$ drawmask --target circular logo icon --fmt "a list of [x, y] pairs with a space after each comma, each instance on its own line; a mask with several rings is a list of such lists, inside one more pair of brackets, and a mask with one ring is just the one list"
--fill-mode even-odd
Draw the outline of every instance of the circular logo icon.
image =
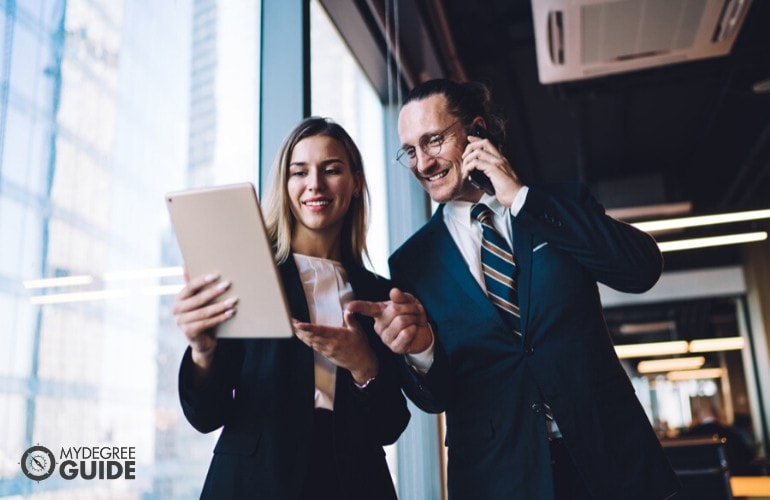
[[53, 453], [44, 446], [37, 445], [29, 448], [23, 453], [21, 461], [21, 467], [23, 472], [28, 478], [36, 481], [40, 481], [49, 477], [55, 471], [55, 458]]

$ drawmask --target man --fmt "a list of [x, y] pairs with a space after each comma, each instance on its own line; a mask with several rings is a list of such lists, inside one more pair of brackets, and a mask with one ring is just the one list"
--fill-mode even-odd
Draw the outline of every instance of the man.
[[724, 449], [728, 466], [732, 475], [757, 475], [762, 472], [752, 463], [756, 457], [756, 450], [747, 436], [736, 426], [727, 424], [721, 416], [722, 413], [713, 397], [699, 396], [690, 399], [693, 419], [689, 428], [682, 432], [683, 437], [705, 437], [718, 436], [725, 439]]
[[[574, 184], [545, 187], [525, 186], [495, 143], [469, 134], [477, 126], [476, 134], [502, 137], [502, 122], [490, 113], [489, 92], [481, 84], [434, 80], [418, 85], [406, 97], [399, 116], [398, 130], [403, 146], [398, 156], [439, 206], [432, 219], [390, 257], [391, 276], [400, 289], [392, 289], [389, 302], [351, 304], [352, 310], [375, 317], [375, 330], [394, 352], [406, 354], [409, 375], [404, 391], [423, 411], [446, 412], [449, 499], [663, 499], [675, 493], [679, 485], [615, 352], [604, 321], [597, 280], [624, 292], [642, 292], [652, 287], [661, 273], [662, 259], [654, 239], [630, 226], [609, 217], [583, 186]], [[467, 180], [474, 170], [489, 177], [495, 194], [489, 195]]]

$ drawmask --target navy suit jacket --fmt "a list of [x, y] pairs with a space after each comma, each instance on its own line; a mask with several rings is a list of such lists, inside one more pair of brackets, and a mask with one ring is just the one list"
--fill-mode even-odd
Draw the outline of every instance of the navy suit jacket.
[[[218, 343], [210, 375], [200, 387], [192, 383], [192, 363], [190, 349], [186, 351], [180, 368], [179, 390], [182, 407], [187, 420], [202, 433], [222, 428], [200, 498], [221, 499], [259, 498], [284, 500], [298, 498], [308, 471], [314, 406], [314, 366], [313, 351], [294, 336], [289, 339], [221, 339]], [[334, 463], [349, 500], [360, 498], [394, 500], [396, 496], [382, 446], [395, 442], [411, 418], [400, 385], [394, 355], [383, 345], [373, 330], [371, 320], [358, 318], [380, 360], [380, 370], [375, 380], [363, 391], [355, 387], [350, 372], [341, 368], [337, 369], [333, 423], [336, 455], [328, 457]], [[391, 283], [358, 267], [345, 265], [356, 298], [375, 301], [387, 299]], [[310, 320], [303, 288], [293, 257], [289, 256], [280, 269], [293, 317], [303, 321]]]
[[562, 432], [566, 446], [589, 490], [598, 499], [663, 499], [676, 491], [678, 484], [632, 386], [617, 357], [604, 321], [597, 281], [626, 292], [642, 292], [653, 286], [660, 274], [663, 261], [653, 238], [605, 215], [604, 210], [581, 184], [562, 184], [543, 189], [530, 187], [526, 202], [512, 222], [514, 251], [518, 267], [518, 292], [523, 338], [511, 334], [471, 273], [443, 221], [443, 207], [390, 258], [392, 280], [421, 299], [437, 337], [435, 360], [425, 377], [409, 370], [405, 392], [419, 407], [430, 412], [446, 411], [449, 495], [451, 499], [552, 499], [553, 483], [543, 404], [549, 404]]

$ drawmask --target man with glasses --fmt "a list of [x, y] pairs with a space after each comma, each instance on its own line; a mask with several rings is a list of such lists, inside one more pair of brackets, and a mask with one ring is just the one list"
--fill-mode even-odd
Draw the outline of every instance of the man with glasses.
[[[428, 412], [446, 412], [449, 499], [660, 499], [670, 497], [679, 486], [634, 390], [617, 357], [604, 322], [597, 281], [624, 292], [644, 292], [656, 283], [663, 261], [654, 239], [633, 227], [610, 218], [583, 185], [525, 186], [494, 140], [503, 136], [503, 122], [490, 111], [490, 94], [484, 85], [441, 80], [422, 82], [407, 95], [399, 116], [398, 131], [403, 145], [396, 159], [410, 170], [439, 207], [431, 220], [390, 256], [391, 277], [400, 288], [392, 290], [389, 303], [351, 303], [352, 310], [375, 317], [375, 329], [392, 351], [405, 355], [405, 392], [419, 407]], [[485, 192], [467, 178], [484, 173], [493, 188]]]

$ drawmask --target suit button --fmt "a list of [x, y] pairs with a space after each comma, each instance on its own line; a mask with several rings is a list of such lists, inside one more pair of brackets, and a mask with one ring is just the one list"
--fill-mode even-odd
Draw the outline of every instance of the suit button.
[[562, 224], [561, 220], [556, 219], [556, 218], [548, 213], [544, 213], [543, 215], [542, 213], [541, 219], [547, 222], [553, 226], [558, 228], [562, 226]]
[[542, 406], [540, 403], [534, 402], [536, 403], [532, 403], [531, 408], [535, 413], [540, 413], [542, 410]]
[[531, 356], [534, 352], [534, 348], [530, 346], [525, 350], [525, 354], [529, 355]]

